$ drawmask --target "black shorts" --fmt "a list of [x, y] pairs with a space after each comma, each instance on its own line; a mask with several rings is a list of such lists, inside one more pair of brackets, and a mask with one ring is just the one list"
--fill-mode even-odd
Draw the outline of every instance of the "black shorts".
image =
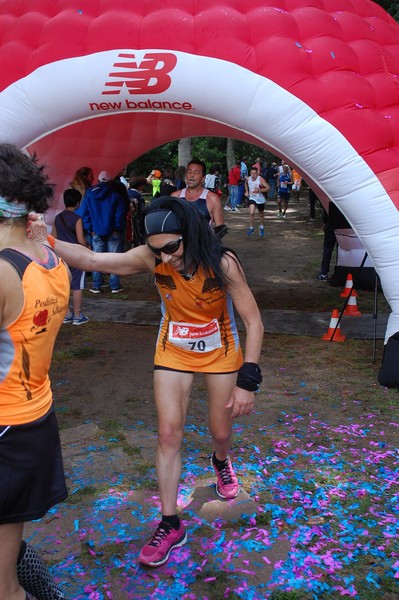
[[65, 481], [57, 419], [52, 408], [45, 416], [31, 423], [8, 427], [0, 425], [0, 524], [23, 522], [42, 518], [52, 506], [66, 499], [68, 495]]
[[285, 192], [281, 192], [280, 190], [279, 195], [280, 199], [284, 201], [286, 203], [288, 203], [290, 198], [290, 191]]
[[[158, 370], [162, 370], [175, 372], [188, 373], [194, 374], [196, 372], [194, 371], [188, 371], [177, 369], [172, 368], [155, 364], [154, 367], [154, 371]], [[231, 371], [227, 372], [214, 372], [208, 374], [217, 375], [223, 375], [233, 373], [237, 373], [237, 371]], [[200, 373], [203, 374], [207, 374], [206, 370], [205, 372], [201, 371]]]
[[264, 212], [266, 203], [258, 203], [255, 201], [250, 199], [248, 203], [248, 205], [253, 205], [257, 208], [259, 212]]

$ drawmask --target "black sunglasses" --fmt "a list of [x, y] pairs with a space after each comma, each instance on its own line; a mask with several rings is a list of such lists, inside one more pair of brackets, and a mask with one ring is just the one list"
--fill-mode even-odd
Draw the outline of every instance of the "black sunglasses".
[[162, 253], [170, 255], [178, 251], [180, 247], [183, 238], [181, 235], [179, 238], [174, 241], [170, 242], [164, 246], [160, 248], [157, 248], [153, 247], [147, 242], [148, 247], [155, 256], [160, 257]]

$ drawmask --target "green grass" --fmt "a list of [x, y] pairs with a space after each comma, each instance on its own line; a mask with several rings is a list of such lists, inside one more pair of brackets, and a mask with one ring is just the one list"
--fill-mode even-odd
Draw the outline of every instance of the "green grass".
[[55, 364], [70, 360], [91, 358], [95, 353], [95, 348], [88, 346], [77, 347], [69, 348], [62, 348], [54, 350], [52, 359], [52, 363]]
[[69, 428], [74, 425], [80, 425], [82, 421], [82, 409], [78, 407], [69, 407], [64, 404], [68, 400], [64, 399], [56, 402], [55, 406], [59, 427], [60, 430], [64, 430]]
[[108, 565], [111, 563], [111, 559], [121, 557], [125, 554], [125, 548], [122, 544], [112, 543], [103, 544], [96, 546], [90, 542], [82, 542], [81, 546], [80, 559], [82, 563], [88, 566], [101, 560], [101, 562]]
[[235, 593], [232, 588], [236, 585], [235, 579], [230, 574], [220, 570], [213, 569], [210, 565], [206, 565], [203, 571], [197, 575], [196, 580], [190, 588], [190, 591], [201, 594], [200, 598], [208, 597], [211, 600], [240, 600], [241, 596]]
[[109, 419], [101, 422], [101, 429], [105, 431], [107, 435], [114, 434], [119, 434], [123, 426], [118, 420], [114, 419]]
[[78, 489], [74, 493], [70, 493], [66, 501], [68, 503], [74, 504], [82, 502], [84, 499], [91, 498], [95, 495], [99, 495], [99, 488], [91, 485], [88, 485]]

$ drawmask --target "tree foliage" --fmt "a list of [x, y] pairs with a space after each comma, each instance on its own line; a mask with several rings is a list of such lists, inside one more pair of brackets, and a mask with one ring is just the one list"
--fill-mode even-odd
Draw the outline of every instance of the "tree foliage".
[[381, 6], [389, 14], [396, 20], [399, 21], [399, 0], [375, 0], [375, 2]]
[[[166, 167], [170, 167], [174, 170], [178, 165], [178, 145], [179, 141], [177, 140], [158, 147], [135, 159], [128, 166], [127, 170], [129, 175], [143, 175], [148, 176], [152, 169], [160, 169], [162, 172]], [[198, 158], [206, 163], [208, 169], [214, 164], [219, 165], [222, 173], [226, 174], [230, 166], [227, 162], [227, 138], [221, 137], [192, 137], [192, 156]], [[270, 162], [278, 158], [266, 150], [254, 145], [242, 141], [234, 140], [234, 151], [236, 160], [245, 156], [251, 164], [260, 156], [262, 160]]]

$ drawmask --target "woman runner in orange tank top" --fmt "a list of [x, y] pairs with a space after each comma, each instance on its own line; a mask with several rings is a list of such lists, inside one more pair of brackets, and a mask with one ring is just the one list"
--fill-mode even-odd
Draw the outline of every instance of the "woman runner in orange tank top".
[[0, 600], [26, 600], [27, 592], [39, 600], [66, 599], [32, 546], [22, 540], [24, 521], [41, 519], [50, 508], [67, 497], [60, 441], [48, 374], [55, 340], [65, 315], [69, 297], [70, 283], [69, 270], [52, 248], [27, 237], [28, 214], [31, 210], [44, 214], [54, 193], [42, 168], [13, 145], [0, 143], [0, 281], [8, 283], [0, 285]]
[[[186, 412], [195, 372], [203, 373], [208, 394], [210, 432], [212, 439], [212, 465], [215, 471], [217, 495], [225, 499], [235, 498], [239, 491], [238, 481], [228, 454], [232, 441], [232, 420], [253, 411], [254, 395], [262, 379], [258, 365], [264, 330], [258, 307], [246, 281], [240, 262], [233, 251], [224, 247], [203, 216], [190, 203], [178, 198], [164, 197], [152, 202], [144, 221], [148, 244], [133, 249], [123, 254], [99, 254], [80, 247], [55, 240], [55, 248], [70, 265], [83, 270], [113, 272], [123, 276], [147, 271], [155, 276], [155, 282], [161, 297], [162, 316], [155, 351], [154, 394], [158, 415], [158, 442], [156, 463], [162, 511], [162, 518], [154, 534], [140, 552], [139, 560], [142, 564], [155, 567], [166, 562], [171, 551], [187, 542], [187, 534], [176, 510], [181, 464], [180, 450], [183, 438]], [[238, 313], [246, 329], [245, 353], [242, 357], [234, 314], [234, 308]]]

